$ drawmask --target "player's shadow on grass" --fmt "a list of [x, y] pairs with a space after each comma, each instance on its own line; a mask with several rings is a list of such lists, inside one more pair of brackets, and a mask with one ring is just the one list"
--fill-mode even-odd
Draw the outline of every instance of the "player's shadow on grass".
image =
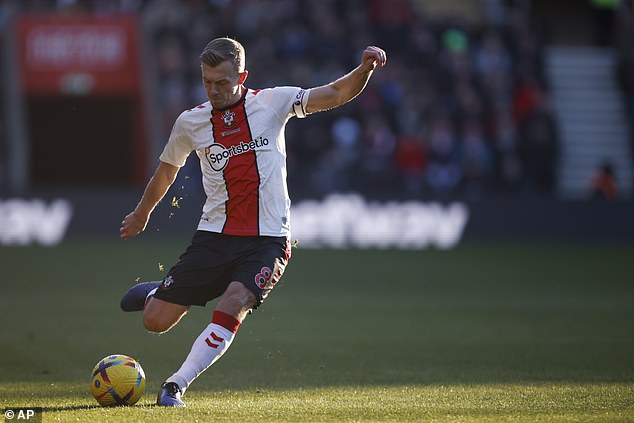
[[48, 407], [42, 407], [42, 411], [45, 412], [69, 411], [86, 410], [88, 410], [98, 408], [103, 408], [99, 405], [78, 405], [74, 406], [70, 406]]
[[[118, 408], [133, 407], [131, 406], [120, 406], [106, 407], [95, 404], [96, 405], [82, 405], [70, 406], [48, 407], [42, 407], [42, 412], [50, 412], [69, 411], [90, 410], [94, 409], [113, 408]], [[158, 406], [155, 404], [145, 404], [141, 406], [144, 408], [151, 408]], [[136, 408], [140, 408], [137, 404]]]

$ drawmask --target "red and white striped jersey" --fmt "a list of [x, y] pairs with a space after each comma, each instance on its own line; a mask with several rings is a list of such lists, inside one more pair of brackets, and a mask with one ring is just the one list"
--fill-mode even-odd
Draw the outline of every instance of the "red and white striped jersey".
[[262, 90], [246, 90], [239, 102], [227, 109], [213, 110], [209, 101], [181, 114], [176, 120], [169, 139], [160, 157], [161, 161], [180, 167], [184, 165], [189, 154], [194, 150], [199, 158], [202, 171], [203, 186], [207, 197], [198, 229], [213, 232], [242, 236], [290, 236], [290, 200], [287, 187], [286, 152], [284, 129], [289, 119], [294, 116], [302, 118], [306, 116], [305, 108], [308, 98], [308, 91], [295, 87], [278, 87]]

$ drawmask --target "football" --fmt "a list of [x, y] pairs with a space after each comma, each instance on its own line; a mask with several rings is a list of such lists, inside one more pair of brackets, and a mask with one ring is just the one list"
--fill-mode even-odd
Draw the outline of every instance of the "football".
[[144, 393], [146, 383], [145, 374], [140, 364], [134, 359], [128, 356], [119, 354], [114, 354], [106, 357], [99, 361], [92, 371], [90, 384], [91, 392], [99, 404], [103, 406], [109, 406], [132, 405], [136, 403]]

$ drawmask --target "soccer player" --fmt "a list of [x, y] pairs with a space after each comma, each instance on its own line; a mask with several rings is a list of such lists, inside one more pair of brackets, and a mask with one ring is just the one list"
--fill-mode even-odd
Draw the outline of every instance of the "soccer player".
[[386, 52], [371, 45], [362, 52], [360, 65], [336, 81], [315, 88], [283, 87], [255, 90], [244, 87], [249, 72], [245, 69], [245, 52], [241, 43], [229, 38], [217, 38], [208, 43], [200, 56], [203, 85], [209, 101], [184, 112], [177, 118], [156, 170], [135, 209], [123, 219], [120, 230], [121, 239], [134, 237], [144, 230], [156, 205], [163, 198], [192, 150], [199, 156], [206, 199], [200, 222], [189, 246], [162, 281], [140, 283], [129, 289], [120, 301], [123, 311], [143, 311], [143, 324], [150, 332], [165, 333], [178, 322], [192, 305], [204, 306], [208, 302], [219, 297], [209, 325], [199, 334], [181, 367], [162, 384], [156, 403], [162, 406], [186, 406], [181, 397], [194, 379], [215, 362], [229, 347], [246, 315], [259, 306], [280, 279], [290, 257], [290, 203], [286, 180], [286, 152], [284, 131], [287, 121], [294, 116], [301, 118], [313, 113], [338, 107], [353, 99], [363, 90], [376, 67], [386, 65]]

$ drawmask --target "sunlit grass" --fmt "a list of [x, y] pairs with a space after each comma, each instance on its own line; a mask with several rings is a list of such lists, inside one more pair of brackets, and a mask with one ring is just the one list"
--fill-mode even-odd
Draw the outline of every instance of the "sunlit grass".
[[[634, 260], [634, 248], [623, 246], [463, 246], [453, 251], [317, 251], [296, 249], [283, 280], [260, 309], [244, 322], [228, 354], [195, 381], [185, 395], [187, 409], [166, 409], [153, 406], [160, 383], [177, 369], [196, 337], [209, 321], [212, 307], [194, 309], [169, 333], [159, 336], [147, 333], [142, 327], [139, 314], [118, 311], [119, 296], [135, 281], [161, 278], [187, 242], [140, 239], [133, 242], [70, 241], [57, 248], [5, 248], [0, 253], [2, 276], [0, 335], [0, 407], [44, 407], [44, 421], [128, 422], [215, 421], [360, 421], [526, 421], [634, 421]], [[118, 352], [140, 360], [148, 379], [146, 394], [134, 407], [101, 408], [91, 396], [88, 385], [91, 368], [104, 356]], [[166, 264], [164, 273], [157, 268], [157, 263]]]
[[19, 384], [11, 388], [1, 385], [2, 406], [30, 405], [44, 408], [44, 421], [137, 422], [194, 421], [365, 421], [523, 421], [630, 421], [634, 418], [632, 386], [627, 384], [514, 384], [427, 386], [374, 386], [307, 388], [287, 390], [268, 389], [240, 391], [199, 391], [187, 396], [188, 407], [184, 409], [168, 409], [155, 406], [151, 396], [144, 397], [137, 405], [130, 407], [103, 408], [97, 405], [83, 386], [62, 383], [51, 386], [40, 384]]

